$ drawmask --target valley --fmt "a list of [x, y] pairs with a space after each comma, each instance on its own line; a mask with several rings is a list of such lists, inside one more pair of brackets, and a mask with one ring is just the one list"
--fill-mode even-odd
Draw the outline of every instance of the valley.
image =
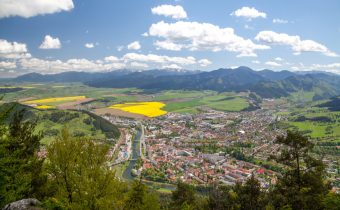
[[[48, 144], [56, 137], [63, 126], [67, 126], [74, 137], [83, 137], [106, 140], [112, 145], [112, 167], [120, 178], [130, 180], [140, 176], [151, 187], [160, 192], [171, 190], [178, 179], [195, 186], [211, 184], [217, 181], [229, 185], [244, 181], [253, 173], [264, 187], [268, 187], [283, 170], [282, 166], [269, 158], [279, 150], [279, 146], [273, 142], [276, 137], [284, 134], [286, 129], [298, 130], [309, 136], [315, 144], [314, 155], [324, 157], [329, 177], [335, 187], [340, 187], [339, 176], [340, 112], [332, 109], [338, 98], [316, 100], [315, 95], [324, 93], [302, 88], [283, 97], [265, 98], [252, 91], [223, 92], [212, 90], [181, 90], [143, 89], [135, 87], [112, 88], [108, 87], [93, 87], [77, 82], [60, 83], [54, 82], [15, 82], [3, 84], [6, 89], [16, 90], [4, 94], [2, 104], [16, 102], [28, 108], [38, 120], [37, 132], [43, 130], [44, 137], [41, 144]], [[110, 124], [105, 126], [93, 119], [97, 116]], [[123, 135], [118, 139], [117, 127]], [[108, 129], [111, 125], [117, 131]]]

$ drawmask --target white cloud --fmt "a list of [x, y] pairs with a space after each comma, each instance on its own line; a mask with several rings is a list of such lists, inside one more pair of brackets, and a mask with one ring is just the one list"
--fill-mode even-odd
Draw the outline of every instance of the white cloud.
[[273, 60], [278, 61], [282, 61], [284, 60], [280, 57], [277, 57]]
[[197, 62], [201, 65], [199, 66], [205, 67], [212, 64], [212, 62], [207, 59], [202, 59]]
[[41, 49], [59, 49], [61, 48], [61, 44], [59, 38], [54, 38], [49, 35], [46, 35], [43, 42], [42, 43], [39, 47]]
[[321, 70], [330, 72], [338, 74], [340, 74], [340, 63], [332, 63], [328, 64], [315, 64], [311, 65], [311, 67], [309, 69]]
[[86, 43], [85, 46], [87, 48], [94, 48], [94, 44], [92, 43]]
[[140, 69], [140, 68], [144, 69], [149, 67], [149, 65], [145, 63], [135, 62], [131, 62], [130, 65], [131, 67]]
[[20, 65], [22, 69], [37, 71], [43, 73], [56, 73], [68, 71], [88, 71], [92, 72], [110, 70], [116, 69], [120, 69], [125, 67], [125, 63], [105, 63], [93, 61], [86, 59], [70, 59], [66, 61], [56, 60], [45, 60], [36, 58], [33, 58], [29, 59], [21, 59], [20, 61]]
[[12, 62], [0, 61], [0, 69], [13, 69], [17, 67], [15, 62]]
[[14, 42], [10, 42], [6, 40], [2, 39], [0, 39], [0, 58], [14, 59], [23, 58], [27, 58], [32, 56], [28, 53], [28, 52], [26, 44], [22, 43]]
[[294, 54], [300, 54], [303, 52], [318, 52], [322, 53], [327, 56], [333, 57], [337, 57], [339, 56], [335, 53], [331, 51], [325, 46], [319, 43], [312, 40], [303, 40], [298, 36], [293, 36], [283, 33], [278, 33], [271, 31], [260, 31], [255, 38], [256, 40], [264, 42], [267, 44], [287, 45], [291, 47], [294, 52]]
[[148, 37], [148, 33], [147, 32], [143, 32], [145, 33], [141, 34], [143, 37]]
[[256, 60], [253, 60], [252, 63], [256, 64], [260, 64], [260, 61]]
[[144, 62], [157, 63], [161, 64], [172, 63], [184, 65], [191, 65], [196, 63], [196, 59], [195, 58], [190, 56], [188, 57], [173, 57], [160, 55], [150, 54], [144, 55], [146, 54], [131, 53], [127, 53], [121, 58], [126, 62], [134, 62], [132, 61], [140, 62]]
[[176, 44], [171, 41], [167, 40], [163, 41], [158, 41], [154, 42], [154, 44], [157, 48], [157, 50], [162, 49], [170, 50], [175, 51], [180, 51], [184, 46], [180, 44]]
[[161, 5], [156, 7], [155, 7], [151, 9], [152, 13], [153, 14], [167, 16], [165, 17], [170, 17], [174, 19], [182, 19], [187, 18], [187, 14], [183, 8], [183, 7], [179, 5], [173, 6], [175, 5]]
[[265, 64], [270, 66], [277, 67], [281, 66], [282, 65], [278, 63], [273, 61], [268, 61], [266, 62], [265, 63]]
[[119, 62], [120, 61], [119, 58], [118, 58], [114, 56], [107, 56], [109, 57], [105, 57], [104, 60], [107, 62]]
[[288, 20], [281, 19], [277, 18], [276, 18], [272, 20], [273, 23], [282, 24], [287, 24], [288, 22]]
[[[175, 57], [162, 55], [150, 54], [127, 53], [120, 58], [112, 55], [105, 57], [101, 59], [94, 60], [90, 60], [82, 58], [78, 59], [79, 58], [69, 59], [64, 61], [62, 60], [56, 60], [33, 58], [26, 58], [20, 59], [17, 63], [18, 68], [26, 71], [31, 71], [43, 73], [47, 74], [64, 72], [69, 71], [85, 71], [89, 72], [106, 71], [125, 68], [129, 67], [139, 69], [145, 69], [150, 67], [155, 68], [162, 68], [166, 66], [170, 68], [175, 68], [175, 65], [181, 68], [184, 66], [188, 66], [198, 64], [202, 66], [212, 64], [208, 59], [202, 59], [197, 61], [194, 57], [190, 56], [186, 57]], [[14, 67], [13, 64], [5, 63], [1, 63], [2, 66]]]
[[166, 40], [155, 43], [157, 47], [169, 50], [187, 49], [193, 51], [201, 50], [214, 51], [227, 51], [240, 53], [238, 56], [256, 56], [255, 50], [271, 49], [269, 46], [255, 44], [249, 39], [245, 39], [235, 34], [233, 28], [220, 28], [220, 27], [209, 23], [187, 22], [180, 21], [173, 23], [166, 23], [162, 21], [152, 25], [149, 29], [149, 35], [163, 38]]
[[132, 50], [137, 50], [141, 49], [141, 46], [139, 42], [137, 41], [135, 41], [131, 43], [127, 46], [127, 49]]
[[74, 5], [72, 0], [1, 0], [0, 3], [0, 18], [3, 18], [13, 16], [20, 16], [26, 18], [27, 18], [39, 15], [50, 14], [59, 12], [64, 11], [69, 11], [73, 9]]
[[266, 18], [266, 13], [262, 12], [260, 12], [256, 9], [253, 7], [242, 7], [242, 8], [235, 11], [230, 14], [230, 15], [238, 17], [243, 17], [248, 19], [249, 20], [250, 20], [261, 17], [262, 18]]
[[162, 66], [162, 69], [178, 69], [176, 70], [182, 69], [182, 67], [176, 64], [169, 64], [171, 65], [166, 65]]

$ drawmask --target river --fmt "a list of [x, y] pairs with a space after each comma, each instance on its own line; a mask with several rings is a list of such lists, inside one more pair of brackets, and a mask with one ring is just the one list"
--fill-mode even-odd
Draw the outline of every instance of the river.
[[132, 156], [130, 162], [129, 160], [129, 164], [125, 170], [123, 174], [123, 178], [127, 179], [128, 180], [133, 180], [134, 178], [134, 176], [132, 176], [132, 170], [136, 164], [138, 159], [140, 158], [140, 143], [141, 133], [140, 129], [137, 129], [137, 132], [132, 143]]

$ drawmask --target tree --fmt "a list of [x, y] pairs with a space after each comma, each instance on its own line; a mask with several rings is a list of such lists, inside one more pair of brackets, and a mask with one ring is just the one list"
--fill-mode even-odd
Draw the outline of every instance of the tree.
[[47, 147], [47, 160], [46, 169], [50, 178], [49, 183], [54, 189], [54, 196], [58, 202], [70, 209], [109, 209], [113, 207], [121, 209], [123, 205], [124, 195], [124, 189], [126, 186], [115, 178], [115, 173], [109, 168], [108, 163], [109, 159], [108, 154], [109, 147], [103, 143], [83, 138], [77, 138], [71, 137], [66, 129], [63, 129], [61, 135]]
[[23, 121], [25, 110], [21, 110], [15, 114], [9, 126], [4, 125], [3, 122], [4, 116], [1, 117], [2, 121], [0, 127], [0, 207], [6, 204], [23, 198], [34, 197], [41, 197], [41, 188], [45, 182], [45, 178], [42, 174], [42, 169], [43, 159], [38, 158], [37, 153], [40, 147], [40, 139], [42, 138], [41, 134], [36, 134], [35, 131], [36, 124], [28, 121]]
[[209, 194], [208, 203], [208, 208], [212, 210], [236, 210], [240, 209], [240, 205], [238, 202], [238, 195], [232, 188], [220, 185], [214, 185], [212, 190]]
[[287, 131], [287, 135], [277, 137], [276, 142], [282, 145], [280, 155], [273, 158], [279, 163], [285, 165], [285, 173], [280, 177], [272, 195], [273, 204], [276, 208], [280, 207], [284, 207], [295, 209], [322, 209], [322, 202], [323, 198], [328, 191], [328, 187], [323, 178], [325, 174], [324, 165], [321, 160], [317, 159], [311, 155], [311, 151], [314, 145], [309, 141], [308, 137], [304, 136], [299, 131]]
[[325, 197], [323, 201], [324, 208], [328, 210], [338, 210], [340, 207], [340, 194], [336, 194], [336, 193], [331, 192], [329, 193], [325, 196]]
[[189, 209], [195, 207], [196, 201], [195, 192], [193, 188], [189, 185], [179, 181], [177, 184], [177, 186], [176, 190], [172, 192], [172, 207], [175, 209], [184, 209], [182, 208]]
[[152, 193], [147, 191], [147, 187], [139, 180], [140, 181], [135, 181], [132, 183], [132, 187], [128, 193], [127, 198], [125, 202], [125, 208], [123, 209], [130, 210], [156, 210], [160, 209], [160, 207], [158, 199], [156, 195]]
[[242, 210], [254, 210], [263, 209], [263, 201], [262, 203], [263, 198], [263, 194], [261, 190], [260, 182], [252, 175], [245, 183], [244, 185], [239, 184], [239, 183], [235, 185], [234, 189], [238, 196], [238, 201]]

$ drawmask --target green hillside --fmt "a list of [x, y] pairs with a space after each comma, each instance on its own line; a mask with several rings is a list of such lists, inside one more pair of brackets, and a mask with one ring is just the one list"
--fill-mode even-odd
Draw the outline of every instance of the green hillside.
[[59, 133], [64, 126], [68, 128], [71, 135], [77, 137], [89, 137], [95, 139], [118, 138], [120, 134], [118, 128], [100, 117], [83, 112], [66, 110], [39, 110], [26, 106], [20, 104], [12, 103], [4, 104], [0, 107], [0, 111], [4, 110], [8, 107], [14, 106], [14, 108], [9, 115], [6, 120], [8, 122], [12, 119], [15, 113], [19, 111], [24, 110], [24, 116], [26, 120], [33, 121], [37, 122], [36, 132], [42, 132], [44, 137], [41, 141], [42, 144], [47, 144], [51, 142]]

